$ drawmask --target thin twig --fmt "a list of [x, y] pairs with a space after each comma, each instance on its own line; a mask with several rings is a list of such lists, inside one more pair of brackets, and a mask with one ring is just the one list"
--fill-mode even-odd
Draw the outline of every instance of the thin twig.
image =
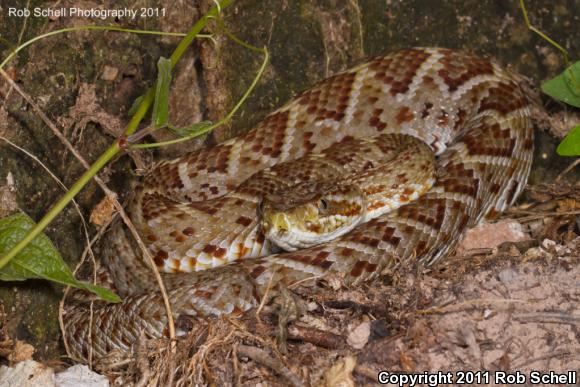
[[[0, 69], [0, 74], [4, 77], [11, 87], [19, 93], [32, 108], [33, 110], [49, 128], [54, 134], [87, 170], [90, 166], [78, 151], [74, 147], [55, 125], [46, 115], [29, 95], [25, 91], [21, 89], [19, 85], [11, 79], [9, 75], [2, 69]], [[95, 180], [100, 184], [104, 184], [98, 176], [95, 176]]]
[[530, 313], [515, 315], [514, 318], [515, 319], [522, 322], [543, 323], [568, 324], [571, 325], [580, 325], [580, 315], [572, 315], [568, 313], [562, 312], [533, 312], [535, 313]]
[[365, 377], [370, 380], [376, 383], [377, 377], [380, 373], [380, 369], [376, 369], [366, 364], [359, 364], [354, 368], [354, 372], [360, 375]]
[[[64, 183], [42, 162], [39, 158], [27, 150], [19, 146], [3, 136], [0, 136], [0, 139], [4, 141], [21, 152], [25, 154], [32, 159], [38, 163], [57, 183], [66, 192], [68, 189]], [[78, 205], [74, 199], [73, 203], [77, 211], [83, 220], [84, 224], [84, 218], [82, 214]], [[85, 225], [86, 227], [86, 222]]]
[[547, 41], [560, 51], [564, 58], [565, 66], [568, 67], [569, 61], [569, 56], [568, 51], [559, 44], [549, 37], [544, 33], [531, 24], [527, 11], [524, 0], [520, 0], [520, 7], [522, 11], [527, 28], [537, 34], [545, 40]]
[[474, 299], [441, 307], [434, 307], [424, 310], [417, 311], [417, 314], [422, 315], [456, 313], [476, 309], [481, 309], [492, 308], [500, 310], [520, 310], [523, 308], [529, 308], [534, 306], [534, 300], [502, 299]]
[[556, 182], [560, 181], [563, 177], [579, 164], [580, 164], [580, 158], [578, 158], [573, 162], [557, 176], [555, 180]]
[[528, 216], [521, 217], [515, 219], [520, 222], [524, 222], [532, 220], [541, 219], [551, 216], [580, 215], [580, 210], [573, 211], [553, 212], [537, 213], [537, 212], [522, 210], [515, 210], [511, 212], [513, 215], [522, 214], [522, 215], [531, 214]]
[[[570, 351], [564, 350], [559, 351], [551, 352], [544, 355], [528, 359], [524, 362], [513, 366], [513, 369], [521, 369], [529, 365], [537, 362], [543, 360], [573, 355], [575, 353]], [[578, 351], [576, 351], [574, 356], [578, 358]]]
[[232, 338], [237, 334], [235, 329], [230, 330], [228, 334], [217, 339], [214, 337], [218, 334], [225, 332], [226, 331], [218, 331], [216, 335], [215, 325], [210, 325], [208, 329], [208, 337], [211, 337], [202, 345], [200, 345], [198, 349], [190, 359], [187, 365], [187, 369], [198, 375], [202, 375], [205, 368], [205, 359], [209, 353], [213, 350], [214, 347], [222, 347], [231, 342]]
[[324, 278], [326, 276], [322, 274], [318, 274], [320, 275], [312, 275], [312, 276], [301, 279], [290, 284], [288, 286], [289, 289], [294, 289], [298, 287], [304, 283], [308, 281], [313, 281]]
[[258, 322], [262, 323], [260, 316], [262, 310], [264, 306], [270, 290], [273, 281], [274, 275], [271, 275], [266, 288], [263, 295], [258, 308], [257, 309], [255, 315]]
[[[17, 48], [11, 51], [8, 55], [0, 64], [0, 69], [2, 68], [22, 50], [32, 44], [42, 39], [53, 36], [65, 33], [87, 30], [98, 31], [112, 31], [130, 33], [149, 35], [172, 36], [183, 37], [187, 37], [188, 34], [157, 31], [129, 29], [113, 26], [89, 25], [82, 26], [79, 26], [55, 30], [36, 36], [22, 44], [17, 46]], [[196, 37], [213, 38], [211, 35], [196, 34]]]
[[346, 346], [346, 341], [345, 337], [331, 332], [309, 327], [305, 327], [294, 324], [288, 327], [288, 338], [295, 340], [299, 340], [311, 343], [319, 347], [331, 349], [344, 349]]
[[259, 348], [240, 344], [237, 349], [237, 354], [248, 357], [260, 364], [266, 366], [285, 378], [294, 386], [302, 386], [303, 382], [286, 366], [278, 359], [270, 353]]

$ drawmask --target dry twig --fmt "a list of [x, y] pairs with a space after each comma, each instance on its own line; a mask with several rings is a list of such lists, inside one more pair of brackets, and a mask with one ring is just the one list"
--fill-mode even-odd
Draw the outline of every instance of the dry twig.
[[303, 382], [293, 373], [278, 359], [270, 353], [259, 348], [240, 344], [237, 349], [237, 354], [245, 356], [253, 360], [262, 365], [266, 366], [285, 378], [287, 380], [294, 386], [302, 386]]
[[569, 324], [575, 326], [580, 325], [580, 316], [576, 315], [572, 315], [568, 313], [562, 312], [533, 312], [535, 313], [530, 313], [515, 315], [514, 318], [518, 321], [526, 323], [528, 322], [539, 323]]
[[509, 310], [527, 310], [527, 308], [533, 309], [534, 304], [534, 300], [502, 299], [475, 299], [440, 307], [435, 307], [417, 311], [417, 314], [423, 315], [455, 313], [477, 309], [484, 309]]

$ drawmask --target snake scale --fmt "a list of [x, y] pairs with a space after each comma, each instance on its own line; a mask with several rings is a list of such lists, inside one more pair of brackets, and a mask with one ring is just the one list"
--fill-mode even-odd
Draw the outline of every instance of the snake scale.
[[[526, 183], [532, 161], [533, 133], [527, 99], [512, 75], [486, 59], [448, 49], [432, 48], [414, 48], [375, 58], [352, 69], [330, 77], [298, 95], [245, 134], [211, 148], [159, 163], [137, 184], [130, 210], [159, 267], [172, 271], [182, 270], [161, 242], [170, 239], [173, 245], [193, 246], [196, 229], [206, 224], [219, 228], [220, 222], [210, 221], [220, 211], [214, 205], [256, 173], [286, 161], [323, 153], [334, 144], [390, 133], [411, 135], [423, 141], [437, 154], [435, 185], [420, 198], [365, 223], [335, 240], [300, 250], [241, 260], [231, 264], [193, 273], [163, 274], [175, 318], [182, 316], [212, 316], [224, 314], [240, 314], [257, 305], [265, 294], [272, 296], [280, 289], [299, 282], [306, 289], [315, 289], [323, 278], [340, 279], [345, 286], [375, 279], [383, 269], [414, 263], [432, 265], [452, 249], [465, 230], [477, 224], [483, 217], [501, 212], [514, 201]], [[94, 303], [92, 318], [85, 303], [70, 302], [65, 317], [65, 334], [72, 357], [86, 361], [90, 351], [96, 359], [114, 349], [130, 350], [141, 333], [153, 338], [167, 336], [167, 321], [162, 300], [150, 273], [133, 242], [121, 226], [112, 227], [103, 257], [124, 300], [121, 304]], [[208, 243], [202, 249], [205, 255], [201, 261], [224, 257], [224, 246]], [[187, 218], [187, 208], [208, 213], [205, 219]], [[244, 227], [250, 220], [234, 219], [225, 223]], [[259, 233], [254, 237], [264, 243]]]

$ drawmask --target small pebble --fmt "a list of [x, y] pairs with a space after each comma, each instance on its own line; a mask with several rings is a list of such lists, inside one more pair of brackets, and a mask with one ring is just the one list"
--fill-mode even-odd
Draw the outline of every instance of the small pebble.
[[515, 270], [511, 268], [507, 268], [503, 270], [498, 274], [498, 276], [499, 280], [506, 285], [507, 285], [513, 282], [519, 275], [519, 273]]
[[119, 72], [118, 68], [106, 65], [105, 65], [102, 72], [101, 78], [106, 81], [111, 81], [115, 80]]
[[370, 322], [366, 321], [357, 326], [355, 329], [350, 332], [347, 338], [347, 342], [352, 348], [357, 349], [361, 349], [365, 346], [368, 341], [370, 335], [371, 327]]

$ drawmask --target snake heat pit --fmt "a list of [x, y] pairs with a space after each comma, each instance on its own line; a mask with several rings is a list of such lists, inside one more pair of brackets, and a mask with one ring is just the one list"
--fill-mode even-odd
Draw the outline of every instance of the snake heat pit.
[[[378, 57], [352, 69], [329, 78], [304, 91], [244, 135], [210, 148], [157, 164], [135, 187], [129, 210], [134, 223], [163, 273], [175, 319], [181, 316], [205, 317], [241, 313], [258, 305], [269, 286], [268, 297], [298, 282], [307, 290], [331, 275], [349, 285], [376, 279], [383, 269], [414, 263], [432, 265], [452, 249], [466, 229], [477, 224], [484, 216], [501, 212], [514, 202], [526, 183], [532, 161], [533, 133], [527, 99], [512, 76], [488, 60], [447, 49], [417, 48]], [[110, 228], [101, 256], [120, 295], [125, 299], [121, 304], [95, 303], [92, 319], [85, 302], [70, 302], [65, 317], [65, 333], [73, 357], [86, 361], [91, 350], [95, 359], [114, 349], [129, 351], [142, 333], [151, 338], [163, 337], [168, 330], [165, 309], [153, 276], [121, 223]]]

